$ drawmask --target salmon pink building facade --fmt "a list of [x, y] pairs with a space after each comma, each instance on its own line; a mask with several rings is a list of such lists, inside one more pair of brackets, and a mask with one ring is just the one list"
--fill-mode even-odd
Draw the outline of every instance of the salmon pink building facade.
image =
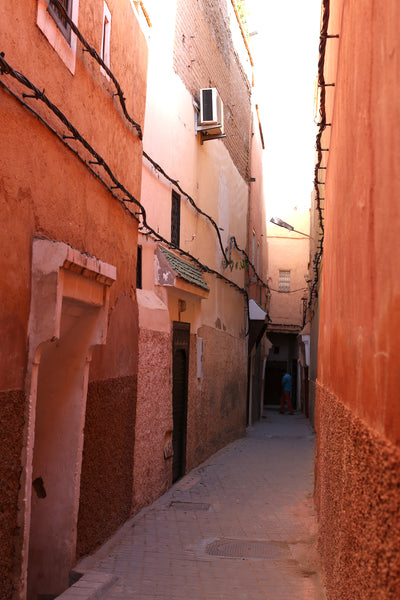
[[319, 543], [324, 565], [328, 600], [397, 598], [400, 594], [400, 409], [398, 398], [400, 383], [400, 280], [399, 276], [400, 176], [397, 165], [400, 149], [399, 125], [400, 43], [398, 32], [400, 5], [396, 0], [359, 2], [323, 1], [322, 62], [325, 66], [320, 84], [322, 134], [319, 155], [318, 180], [326, 182], [318, 188], [319, 208], [324, 208], [323, 241], [322, 271], [317, 268], [322, 285], [317, 288], [320, 312], [315, 424], [317, 435], [316, 476], [316, 497], [320, 524]]
[[[200, 4], [194, 1], [166, 3], [154, 2], [149, 15], [149, 63], [141, 198], [146, 211], [148, 226], [140, 227], [139, 242], [141, 263], [137, 294], [139, 311], [139, 382], [137, 402], [137, 425], [135, 474], [144, 484], [137, 488], [135, 499], [138, 508], [156, 497], [182, 475], [227, 443], [244, 433], [249, 411], [247, 360], [249, 343], [249, 298], [255, 296], [265, 305], [265, 287], [251, 295], [250, 280], [254, 275], [247, 263], [253, 138], [260, 139], [258, 122], [253, 120], [251, 92], [251, 67], [234, 8], [230, 2]], [[261, 276], [267, 265], [258, 248], [258, 267]], [[247, 63], [240, 61], [234, 40], [238, 40]], [[255, 192], [254, 207], [264, 203], [261, 193]], [[261, 222], [256, 233], [258, 246], [263, 243]], [[203, 117], [209, 97], [209, 122]], [[253, 155], [262, 151], [259, 143]], [[267, 313], [261, 311], [263, 322]]]
[[[269, 308], [270, 322], [268, 326], [268, 338], [271, 343], [266, 368], [266, 382], [264, 403], [268, 406], [279, 406], [282, 389], [282, 375], [287, 371], [292, 377], [292, 391], [291, 400], [294, 408], [301, 410], [308, 416], [308, 356], [309, 340], [308, 329], [305, 325], [305, 312], [308, 294], [308, 278], [310, 243], [309, 233], [310, 229], [310, 210], [295, 210], [284, 215], [285, 222], [291, 229], [268, 222], [268, 268], [271, 296]], [[278, 222], [283, 220], [278, 217]]]

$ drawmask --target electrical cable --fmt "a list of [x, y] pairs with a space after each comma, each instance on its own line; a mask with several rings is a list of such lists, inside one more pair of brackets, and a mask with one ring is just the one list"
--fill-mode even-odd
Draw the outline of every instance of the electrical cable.
[[[10, 91], [15, 98], [35, 116], [66, 145], [69, 149], [73, 151], [98, 179], [104, 183], [102, 179], [90, 165], [95, 164], [103, 168], [113, 183], [113, 188], [121, 190], [124, 196], [122, 199], [113, 193], [114, 197], [127, 208], [125, 202], [133, 203], [141, 210], [137, 214], [128, 209], [129, 213], [134, 216], [140, 215], [144, 227], [147, 231], [146, 235], [150, 235], [195, 263], [201, 271], [214, 275], [235, 289], [245, 297], [247, 310], [248, 322], [250, 322], [249, 305], [249, 299], [247, 291], [217, 271], [200, 262], [196, 257], [176, 246], [158, 233], [147, 223], [146, 212], [144, 207], [115, 176], [111, 169], [103, 158], [92, 147], [66, 117], [47, 97], [44, 92], [38, 89], [28, 78], [11, 67], [4, 57], [4, 52], [0, 52], [0, 75], [8, 74], [24, 86], [31, 90], [34, 94], [21, 94], [25, 98], [31, 98], [42, 101], [57, 117], [73, 136], [61, 136], [35, 111], [25, 102], [18, 97], [7, 85], [2, 82], [2, 87]], [[81, 144], [95, 160], [88, 163], [67, 143], [65, 139], [73, 139]], [[110, 186], [105, 186], [111, 191]]]
[[[55, 105], [51, 103], [44, 93], [35, 86], [23, 75], [12, 69], [4, 59], [4, 53], [2, 53], [0, 63], [1, 74], [8, 73], [34, 92], [34, 98], [42, 100], [68, 128], [72, 134], [71, 138], [78, 140], [92, 155], [97, 160], [87, 162], [82, 159], [84, 163], [101, 181], [102, 179], [90, 166], [90, 164], [97, 164], [103, 167], [115, 184], [114, 188], [118, 188], [129, 197], [123, 199], [123, 203], [132, 202], [139, 206], [147, 230], [152, 230], [147, 225], [144, 207], [132, 196], [124, 186], [117, 181], [112, 172], [104, 160], [88, 143], [78, 132]], [[87, 41], [66, 11], [64, 6], [57, 0], [53, 0], [54, 4], [84, 47], [83, 50], [88, 52], [105, 71], [113, 82], [125, 117], [137, 130], [139, 137], [142, 141], [142, 132], [141, 127], [129, 114], [126, 107], [124, 94], [118, 81], [110, 69], [92, 46]], [[226, 255], [218, 226], [212, 217], [199, 208], [189, 194], [182, 189], [178, 181], [169, 176], [144, 150], [143, 152], [144, 157], [187, 198], [192, 206], [211, 223], [216, 233], [221, 251], [227, 267], [231, 264]], [[267, 291], [268, 298], [268, 285], [259, 276], [254, 266], [249, 259], [247, 253], [238, 246], [235, 237], [231, 236], [230, 244], [233, 239], [234, 247], [246, 257], [247, 264], [251, 266], [258, 281]], [[183, 250], [163, 239], [164, 242], [184, 254]], [[35, 111], [31, 110], [44, 124], [48, 125]], [[117, 198], [112, 189], [108, 186], [109, 191]], [[78, 157], [79, 154], [66, 144]], [[218, 274], [228, 282], [232, 281]], [[138, 213], [133, 213], [129, 211], [135, 218]], [[49, 127], [59, 138], [56, 131]], [[190, 253], [186, 253], [187, 257], [191, 257]], [[22, 103], [28, 108], [28, 104]], [[238, 286], [238, 290], [244, 290]], [[160, 238], [159, 234], [154, 233]]]
[[270, 291], [271, 291], [283, 294], [289, 294], [296, 293], [302, 291], [308, 290], [310, 288], [304, 287], [306, 288], [301, 288], [294, 290], [285, 291], [279, 290], [274, 289], [270, 287]]
[[[319, 187], [318, 186], [325, 183], [319, 181], [319, 171], [327, 168], [322, 166], [323, 152], [329, 151], [329, 148], [322, 148], [321, 139], [326, 128], [331, 126], [331, 123], [327, 123], [326, 110], [326, 87], [335, 84], [326, 84], [324, 74], [325, 60], [327, 40], [331, 38], [338, 38], [340, 35], [328, 35], [328, 29], [330, 13], [330, 0], [322, 0], [323, 11], [322, 14], [322, 22], [320, 34], [318, 70], [318, 84], [320, 88], [320, 98], [319, 107], [320, 121], [318, 124], [319, 130], [316, 137], [317, 160], [315, 165], [314, 174], [314, 187], [315, 191], [316, 207], [318, 214], [320, 236], [314, 256], [313, 261], [314, 280], [309, 290], [309, 300], [303, 311], [303, 328], [306, 323], [307, 312], [312, 312], [315, 299], [318, 297], [318, 290], [320, 274], [320, 265], [323, 256], [324, 242], [324, 218], [323, 213], [324, 209], [321, 205], [321, 201], [326, 199], [321, 197]], [[312, 315], [310, 318], [308, 322], [312, 319]]]
[[[117, 94], [119, 98], [124, 114], [128, 121], [137, 129], [140, 138], [142, 141], [142, 131], [140, 125], [131, 118], [126, 108], [125, 99], [121, 86], [109, 67], [104, 62], [93, 47], [87, 41], [66, 11], [64, 6], [57, 0], [52, 1], [61, 12], [64, 18], [84, 47], [90, 54], [106, 72], [112, 80], [117, 90]], [[220, 233], [219, 228], [213, 218], [198, 207], [192, 197], [181, 188], [178, 181], [169, 176], [159, 164], [155, 161], [143, 150], [143, 155], [153, 166], [157, 170], [179, 190], [189, 201], [192, 206], [212, 224], [217, 234], [218, 240], [222, 254], [227, 266], [230, 265], [224, 250]], [[254, 266], [249, 259], [247, 254], [237, 246], [235, 239], [235, 246], [238, 251], [245, 255], [248, 263], [253, 269], [255, 275], [262, 286], [268, 289], [268, 285], [259, 277]]]

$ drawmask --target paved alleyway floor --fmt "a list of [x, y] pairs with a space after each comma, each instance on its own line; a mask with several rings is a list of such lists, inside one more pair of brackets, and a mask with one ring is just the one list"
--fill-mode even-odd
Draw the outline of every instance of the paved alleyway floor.
[[[246, 437], [233, 442], [176, 483], [166, 494], [132, 518], [112, 539], [95, 554], [83, 560], [76, 570], [86, 573], [81, 584], [90, 586], [90, 579], [109, 582], [94, 597], [109, 600], [324, 600], [324, 594], [320, 582], [316, 544], [316, 520], [313, 504], [314, 435], [308, 420], [302, 414], [282, 415], [275, 410], [267, 410], [263, 421], [248, 429]], [[79, 582], [59, 598], [84, 598]], [[75, 586], [81, 592], [75, 596]]]

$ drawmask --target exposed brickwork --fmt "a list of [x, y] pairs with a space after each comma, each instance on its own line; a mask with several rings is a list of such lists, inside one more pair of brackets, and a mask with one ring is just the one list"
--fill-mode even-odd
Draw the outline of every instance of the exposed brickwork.
[[125, 377], [123, 378], [93, 382], [89, 384], [88, 392], [81, 482], [80, 503], [78, 525], [77, 557], [89, 553], [106, 540], [130, 515], [132, 496], [133, 462], [135, 421], [136, 377]]
[[17, 536], [18, 530], [16, 523], [17, 517], [17, 507], [21, 469], [21, 455], [24, 419], [24, 391], [13, 391], [0, 393], [0, 437], [1, 441], [0, 464], [0, 478], [2, 490], [0, 512], [0, 598], [11, 598], [13, 594], [13, 570], [16, 564], [16, 545], [19, 541]]
[[250, 143], [251, 135], [251, 116], [250, 85], [234, 49], [229, 28], [229, 20], [226, 5], [208, 0], [178, 0], [174, 52], [174, 68], [194, 98], [199, 101], [199, 89], [207, 87], [216, 87], [224, 104], [224, 118], [226, 138], [224, 142], [238, 170], [244, 179], [249, 180]]
[[317, 385], [317, 399], [315, 422], [317, 435], [316, 486], [315, 493], [320, 522], [319, 545], [324, 565], [328, 600], [352, 600], [359, 598], [365, 600], [397, 600], [400, 596], [400, 526], [398, 518], [400, 511], [399, 477], [400, 467], [400, 451], [378, 435], [359, 419], [334, 396]]

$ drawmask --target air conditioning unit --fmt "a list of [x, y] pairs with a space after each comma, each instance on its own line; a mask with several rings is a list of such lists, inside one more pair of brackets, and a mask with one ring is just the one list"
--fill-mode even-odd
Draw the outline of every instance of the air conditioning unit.
[[200, 90], [200, 117], [198, 125], [201, 130], [214, 134], [223, 134], [224, 129], [223, 114], [223, 104], [216, 88], [204, 88]]

